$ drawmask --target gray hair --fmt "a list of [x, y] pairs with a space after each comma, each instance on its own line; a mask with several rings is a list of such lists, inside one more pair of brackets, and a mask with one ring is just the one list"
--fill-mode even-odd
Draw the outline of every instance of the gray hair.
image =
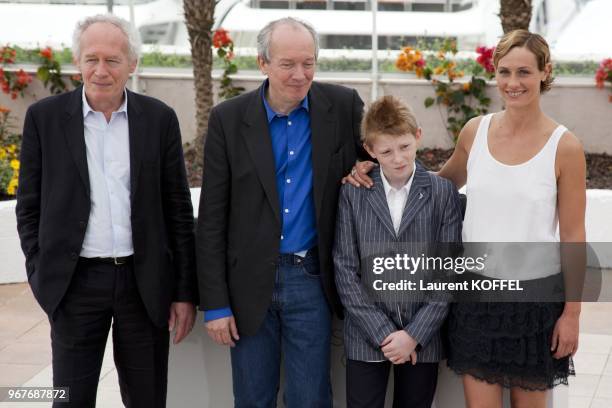
[[75, 59], [80, 58], [80, 43], [82, 35], [90, 26], [96, 23], [106, 23], [111, 24], [121, 30], [126, 37], [128, 46], [128, 56], [131, 61], [138, 61], [141, 43], [139, 34], [132, 26], [129, 22], [124, 19], [111, 14], [97, 14], [99, 15], [90, 16], [78, 22], [73, 33], [72, 52]]
[[269, 22], [266, 26], [261, 29], [257, 36], [257, 54], [266, 62], [270, 62], [270, 46], [272, 33], [279, 25], [289, 25], [295, 28], [304, 28], [311, 34], [315, 48], [315, 61], [318, 57], [319, 49], [319, 41], [318, 36], [314, 28], [308, 22], [292, 17], [287, 17]]

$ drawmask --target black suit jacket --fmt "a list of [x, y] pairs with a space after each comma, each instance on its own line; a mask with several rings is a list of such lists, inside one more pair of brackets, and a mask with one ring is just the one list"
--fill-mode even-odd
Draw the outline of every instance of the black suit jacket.
[[[198, 276], [202, 311], [231, 306], [240, 334], [254, 334], [262, 322], [271, 300], [280, 245], [281, 225], [280, 205], [275, 180], [275, 164], [265, 109], [262, 100], [260, 88], [219, 104], [211, 111], [205, 148], [203, 181], [197, 231]], [[334, 310], [340, 314], [341, 308], [335, 286], [331, 253], [333, 243], [338, 193], [341, 179], [353, 166], [358, 155], [364, 159], [366, 154], [359, 139], [363, 103], [356, 91], [340, 86], [313, 82], [309, 94], [309, 106], [312, 140], [313, 188], [322, 283], [327, 299]]]
[[[73, 276], [86, 231], [91, 205], [82, 108], [82, 87], [73, 91], [44, 99], [30, 106], [26, 114], [21, 150], [21, 164], [17, 197], [17, 227], [26, 261], [26, 267], [29, 283], [36, 298], [45, 312], [51, 316], [64, 296]], [[160, 327], [166, 326], [171, 301], [197, 301], [192, 207], [185, 171], [178, 120], [173, 110], [158, 100], [128, 91], [128, 119], [129, 123], [131, 220], [134, 255], [134, 270], [140, 295], [153, 322]]]

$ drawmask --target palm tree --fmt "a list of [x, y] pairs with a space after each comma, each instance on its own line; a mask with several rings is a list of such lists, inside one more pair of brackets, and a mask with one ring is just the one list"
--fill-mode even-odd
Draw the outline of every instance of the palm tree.
[[528, 30], [531, 19], [532, 11], [532, 0], [500, 0], [500, 14], [499, 14], [502, 24], [503, 32], [506, 33], [516, 29], [523, 29]]
[[212, 81], [211, 75], [213, 59], [211, 47], [212, 43], [212, 36], [211, 31], [214, 19], [215, 0], [183, 0], [185, 20], [190, 42], [194, 77], [196, 113], [196, 137], [193, 142], [187, 145], [185, 150], [186, 162], [188, 166], [187, 171], [191, 185], [200, 185], [203, 159], [203, 150], [206, 134], [209, 114], [213, 104]]

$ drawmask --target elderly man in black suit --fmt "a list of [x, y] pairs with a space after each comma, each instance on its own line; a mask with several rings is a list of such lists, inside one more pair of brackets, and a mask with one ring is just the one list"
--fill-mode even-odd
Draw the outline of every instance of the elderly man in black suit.
[[359, 143], [359, 125], [364, 105], [355, 90], [313, 81], [318, 51], [317, 35], [309, 24], [290, 18], [284, 18], [267, 24], [258, 35], [258, 64], [267, 78], [258, 89], [219, 104], [211, 112], [204, 156], [204, 174], [197, 235], [198, 279], [208, 334], [219, 344], [231, 346], [235, 407], [275, 407], [279, 383], [281, 351], [284, 359], [285, 387], [284, 399], [288, 407], [332, 407], [329, 372], [331, 320], [332, 310], [341, 311], [335, 286], [331, 256], [339, 187], [342, 178], [353, 166], [358, 155], [367, 157]]
[[21, 152], [21, 167], [16, 209], [19, 236], [25, 256], [28, 279], [34, 295], [49, 317], [51, 328], [54, 387], [69, 387], [70, 403], [53, 406], [94, 407], [106, 340], [112, 321], [114, 355], [123, 401], [127, 407], [165, 407], [170, 330], [176, 329], [174, 343], [180, 342], [193, 326], [197, 299], [192, 207], [185, 172], [178, 121], [174, 111], [160, 101], [128, 91], [125, 86], [138, 61], [138, 38], [126, 21], [111, 15], [88, 17], [78, 24], [74, 34], [73, 54], [85, 84], [71, 92], [45, 99], [32, 105], [26, 114]]

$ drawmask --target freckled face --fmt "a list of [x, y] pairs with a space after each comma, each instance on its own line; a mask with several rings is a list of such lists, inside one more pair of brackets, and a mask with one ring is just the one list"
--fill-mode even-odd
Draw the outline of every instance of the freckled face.
[[417, 148], [421, 135], [421, 131], [419, 128], [415, 135], [411, 134], [406, 134], [401, 136], [385, 135], [377, 135], [371, 143], [371, 145], [364, 144], [364, 148], [373, 158], [377, 159], [385, 176], [390, 184], [405, 184], [411, 176], [416, 155]]

